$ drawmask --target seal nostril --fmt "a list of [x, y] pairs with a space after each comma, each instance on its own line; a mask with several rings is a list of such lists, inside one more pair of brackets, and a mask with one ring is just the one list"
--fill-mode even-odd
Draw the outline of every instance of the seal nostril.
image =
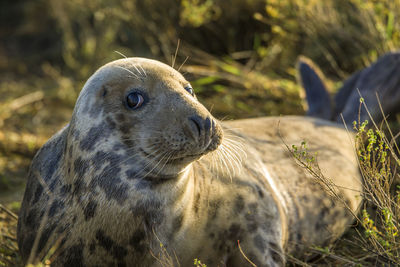
[[202, 128], [201, 125], [202, 125], [201, 121], [202, 121], [201, 117], [200, 117], [196, 115], [197, 116], [193, 116], [188, 119], [193, 122], [196, 127], [198, 132], [198, 136], [200, 136]]

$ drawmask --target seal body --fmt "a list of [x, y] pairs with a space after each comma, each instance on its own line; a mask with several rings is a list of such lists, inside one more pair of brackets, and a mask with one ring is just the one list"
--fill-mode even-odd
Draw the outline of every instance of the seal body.
[[70, 123], [47, 142], [36, 155], [32, 163], [18, 223], [18, 243], [24, 262], [33, 263], [49, 258], [53, 266], [191, 266], [195, 258], [210, 266], [247, 266], [250, 260], [258, 266], [282, 266], [285, 262], [285, 254], [302, 255], [309, 245], [327, 245], [343, 233], [352, 220], [350, 213], [318, 184], [312, 176], [295, 162], [282, 141], [290, 145], [307, 140], [310, 153], [318, 151], [318, 162], [322, 173], [336, 185], [337, 193], [351, 210], [356, 211], [360, 203], [361, 182], [355, 157], [348, 133], [335, 123], [299, 116], [249, 119], [221, 123], [214, 119], [204, 106], [198, 102], [189, 83], [175, 70], [157, 61], [139, 58], [117, 60], [102, 67], [87, 81], [77, 101]]

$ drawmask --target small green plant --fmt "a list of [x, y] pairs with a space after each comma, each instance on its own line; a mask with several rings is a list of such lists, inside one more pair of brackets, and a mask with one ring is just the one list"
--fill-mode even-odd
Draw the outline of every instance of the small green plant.
[[196, 258], [195, 260], [194, 258], [194, 266], [199, 267], [207, 267], [207, 265], [202, 263], [201, 262], [201, 261]]
[[[174, 260], [170, 255], [167, 249], [161, 241], [153, 230], [153, 233], [156, 237], [159, 243], [159, 247], [158, 252], [156, 255], [152, 250], [150, 250], [150, 254], [155, 258], [162, 267], [171, 267], [175, 266], [174, 261]], [[179, 263], [178, 259], [176, 259], [178, 263]]]
[[312, 155], [308, 150], [307, 143], [304, 139], [301, 143], [300, 147], [296, 146], [297, 145], [292, 145], [292, 154], [297, 161], [307, 169], [311, 171], [316, 169], [319, 170], [319, 168], [317, 162], [317, 152], [312, 153]]
[[318, 154], [317, 152], [311, 153], [308, 148], [307, 141], [303, 140], [300, 145], [301, 146], [292, 145], [291, 148], [286, 145], [287, 148], [294, 158], [299, 166], [304, 168], [310, 173], [312, 178], [314, 178], [316, 182], [322, 186], [330, 195], [336, 199], [341, 200], [341, 196], [337, 193], [337, 187], [329, 177], [324, 176], [319, 166], [317, 158]]
[[399, 161], [392, 162], [392, 158], [397, 159], [398, 151], [394, 150], [394, 142], [389, 141], [383, 130], [379, 129], [368, 129], [368, 120], [361, 123], [354, 123], [354, 128], [356, 131], [356, 149], [362, 174], [364, 179], [364, 196], [369, 206], [376, 207], [376, 213], [373, 217], [366, 209], [362, 209], [361, 220], [361, 224], [364, 229], [364, 236], [367, 241], [364, 244], [366, 248], [372, 250], [382, 258], [386, 258], [388, 262], [400, 264], [400, 241], [398, 231], [400, 224], [400, 212], [399, 208], [400, 200], [399, 186], [395, 184], [396, 170]]

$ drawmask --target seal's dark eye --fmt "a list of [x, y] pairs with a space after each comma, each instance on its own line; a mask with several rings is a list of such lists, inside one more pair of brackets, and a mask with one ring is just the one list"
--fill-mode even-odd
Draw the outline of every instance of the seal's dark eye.
[[193, 88], [189, 85], [185, 87], [185, 90], [189, 92], [192, 96], [194, 96], [194, 92]]
[[130, 93], [127, 97], [127, 103], [128, 107], [132, 109], [136, 109], [142, 106], [144, 100], [143, 96], [140, 93], [136, 92], [132, 92], [134, 93]]

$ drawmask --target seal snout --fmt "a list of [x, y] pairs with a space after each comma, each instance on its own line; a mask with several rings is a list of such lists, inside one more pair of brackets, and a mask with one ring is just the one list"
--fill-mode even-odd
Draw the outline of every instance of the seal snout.
[[199, 146], [198, 147], [204, 150], [210, 151], [215, 149], [220, 143], [220, 139], [222, 138], [221, 133], [219, 126], [215, 120], [210, 116], [201, 116], [196, 114], [196, 115], [189, 116], [183, 126], [183, 130], [186, 136]]
[[198, 115], [193, 115], [195, 116], [190, 116], [188, 119], [188, 123], [189, 135], [195, 140], [199, 140], [202, 136], [206, 136], [210, 134], [211, 127], [211, 123], [212, 119], [208, 117], [206, 118], [202, 118], [202, 117]]

